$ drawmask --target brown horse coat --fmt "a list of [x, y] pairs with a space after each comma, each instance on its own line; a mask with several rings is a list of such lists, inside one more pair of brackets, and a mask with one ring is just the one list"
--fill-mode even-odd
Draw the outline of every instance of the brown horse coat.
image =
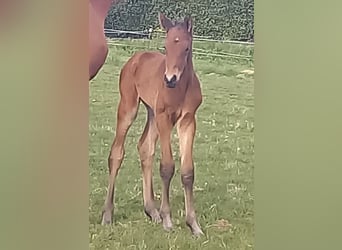
[[[203, 234], [197, 222], [194, 208], [193, 189], [194, 178], [193, 145], [196, 127], [195, 114], [202, 101], [202, 95], [199, 81], [194, 71], [192, 59], [192, 20], [186, 17], [183, 22], [175, 24], [170, 20], [160, 13], [160, 24], [167, 32], [165, 43], [166, 55], [156, 52], [139, 52], [130, 58], [121, 70], [119, 86], [120, 90], [120, 100], [117, 115], [117, 121], [116, 134], [108, 160], [109, 173], [109, 184], [102, 219], [102, 224], [108, 224], [112, 222], [113, 202], [116, 177], [124, 157], [124, 143], [129, 128], [136, 117], [140, 101], [144, 103], [147, 109], [147, 122], [143, 133], [139, 141], [138, 147], [141, 163], [143, 178], [143, 189], [144, 209], [147, 215], [155, 222], [163, 222], [164, 229], [169, 231], [172, 227], [171, 212], [169, 201], [169, 190], [171, 180], [174, 174], [175, 164], [173, 158], [171, 146], [171, 131], [176, 125], [180, 144], [181, 165], [180, 169], [185, 198], [186, 223], [195, 235]], [[161, 149], [160, 174], [163, 183], [161, 204], [159, 212], [155, 206], [152, 179], [152, 169], [156, 142], [159, 137]]]

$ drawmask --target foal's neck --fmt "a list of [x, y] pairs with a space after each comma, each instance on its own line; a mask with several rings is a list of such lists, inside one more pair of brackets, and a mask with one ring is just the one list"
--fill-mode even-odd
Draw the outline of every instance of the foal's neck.
[[192, 51], [188, 52], [190, 53], [188, 59], [188, 64], [187, 62], [189, 70], [194, 71], [193, 60], [192, 55]]
[[191, 81], [193, 76], [192, 75], [194, 71], [193, 61], [192, 56], [192, 49], [191, 47], [187, 60], [187, 64], [184, 70], [184, 74], [186, 77], [187, 78], [183, 80], [185, 80], [187, 85], [190, 84]]

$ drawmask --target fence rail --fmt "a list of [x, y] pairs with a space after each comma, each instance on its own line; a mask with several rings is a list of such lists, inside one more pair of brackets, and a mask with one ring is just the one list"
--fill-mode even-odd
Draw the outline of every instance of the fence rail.
[[[113, 34], [128, 34], [128, 36], [131, 35], [143, 35], [147, 36], [151, 35], [158, 34], [158, 37], [163, 38], [165, 38], [164, 32], [150, 30], [142, 31], [136, 31], [118, 30], [105, 28], [104, 30], [106, 35]], [[199, 41], [213, 42], [228, 43], [245, 45], [249, 45], [254, 46], [254, 42], [239, 41], [231, 40], [227, 40], [221, 39], [223, 40], [214, 39], [208, 36], [205, 36], [193, 35], [194, 40]]]
[[[231, 58], [252, 61], [254, 52], [254, 42], [249, 42], [229, 40], [221, 40], [213, 39], [209, 37], [205, 36], [194, 36], [194, 44], [193, 53], [194, 55], [214, 57], [225, 58]], [[107, 37], [109, 44], [120, 47], [133, 47], [139, 49], [154, 49], [162, 51], [161, 44], [161, 40], [165, 38], [165, 33], [160, 31], [154, 31], [151, 29], [144, 31], [132, 31], [109, 29], [105, 29], [105, 33]], [[138, 38], [146, 40], [145, 45], [141, 46], [141, 44], [137, 45], [134, 41], [134, 38]], [[128, 40], [124, 38], [133, 38]]]

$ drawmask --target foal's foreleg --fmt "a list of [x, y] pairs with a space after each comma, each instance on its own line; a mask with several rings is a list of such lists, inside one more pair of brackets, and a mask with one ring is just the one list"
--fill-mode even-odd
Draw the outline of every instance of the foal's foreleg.
[[160, 214], [162, 218], [164, 230], [168, 231], [172, 229], [171, 212], [169, 201], [169, 194], [170, 184], [171, 180], [174, 175], [175, 165], [172, 155], [171, 144], [171, 138], [172, 124], [170, 121], [168, 115], [162, 114], [158, 116], [160, 117], [156, 117], [158, 131], [159, 131], [161, 151], [160, 174], [162, 181], [162, 199], [160, 209]]
[[181, 119], [177, 127], [180, 148], [181, 164], [180, 173], [181, 171], [181, 179], [184, 189], [185, 203], [186, 221], [187, 225], [191, 228], [193, 234], [197, 236], [203, 234], [201, 229], [197, 222], [194, 206], [193, 188], [194, 178], [193, 148], [194, 137], [196, 128], [196, 123], [195, 118], [193, 114], [188, 113]]

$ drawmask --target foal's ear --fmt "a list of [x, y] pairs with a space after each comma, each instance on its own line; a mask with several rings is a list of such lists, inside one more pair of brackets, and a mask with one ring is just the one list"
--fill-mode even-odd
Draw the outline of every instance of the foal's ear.
[[165, 30], [166, 32], [171, 28], [174, 26], [171, 20], [166, 17], [163, 13], [159, 13], [159, 21], [161, 28]]
[[189, 33], [192, 33], [193, 29], [192, 19], [189, 15], [189, 17], [185, 17], [184, 20], [184, 22]]

